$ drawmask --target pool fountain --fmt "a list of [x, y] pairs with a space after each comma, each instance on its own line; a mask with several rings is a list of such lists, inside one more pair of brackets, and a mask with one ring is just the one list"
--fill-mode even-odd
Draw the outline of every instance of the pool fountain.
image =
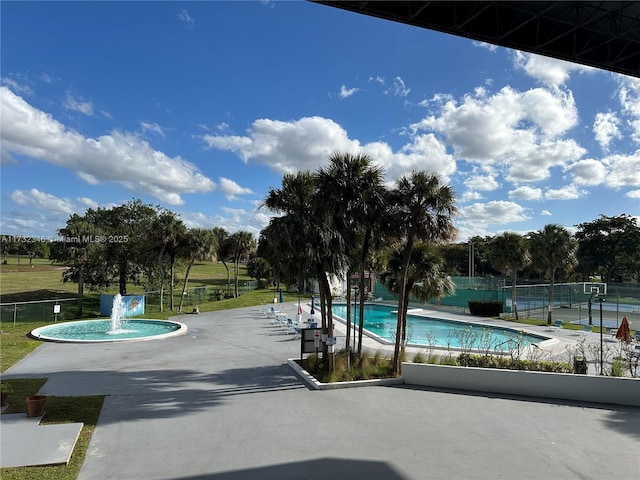
[[114, 298], [110, 319], [104, 319], [68, 322], [39, 327], [31, 331], [31, 336], [37, 339], [57, 342], [84, 343], [118, 342], [156, 339], [185, 334], [188, 326], [179, 322], [171, 321], [144, 319], [126, 319], [126, 305], [119, 293]]

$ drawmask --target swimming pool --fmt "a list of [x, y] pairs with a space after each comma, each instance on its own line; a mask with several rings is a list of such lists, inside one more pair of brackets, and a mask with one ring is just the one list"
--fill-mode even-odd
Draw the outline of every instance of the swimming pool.
[[[507, 328], [481, 324], [473, 324], [460, 321], [437, 318], [409, 313], [407, 317], [407, 341], [409, 345], [430, 346], [437, 348], [467, 349], [500, 352], [505, 352], [547, 340], [549, 337]], [[397, 324], [397, 307], [387, 305], [365, 304], [364, 330], [371, 336], [386, 343], [394, 343]], [[346, 304], [333, 304], [333, 314], [344, 320], [346, 315]], [[353, 322], [353, 307], [350, 308]]]

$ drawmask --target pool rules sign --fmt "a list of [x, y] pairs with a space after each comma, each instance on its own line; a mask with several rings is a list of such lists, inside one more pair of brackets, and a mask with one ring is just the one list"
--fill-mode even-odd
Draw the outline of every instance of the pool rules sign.
[[301, 329], [301, 359], [303, 354], [308, 353], [316, 353], [320, 350], [321, 336], [321, 330], [316, 328], [308, 328], [304, 329]]

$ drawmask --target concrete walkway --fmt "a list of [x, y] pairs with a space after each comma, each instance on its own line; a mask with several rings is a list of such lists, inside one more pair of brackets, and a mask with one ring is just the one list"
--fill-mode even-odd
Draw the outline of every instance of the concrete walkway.
[[[321, 479], [327, 478], [381, 480], [420, 479], [640, 479], [640, 409], [604, 405], [548, 402], [537, 399], [421, 389], [408, 386], [360, 388], [310, 392], [286, 364], [286, 359], [299, 356], [299, 342], [270, 324], [256, 307], [179, 317], [189, 328], [187, 335], [161, 340], [92, 345], [47, 343], [4, 373], [4, 377], [49, 377], [44, 387], [47, 395], [108, 395], [78, 479], [87, 480]], [[296, 304], [283, 305], [293, 319]]]

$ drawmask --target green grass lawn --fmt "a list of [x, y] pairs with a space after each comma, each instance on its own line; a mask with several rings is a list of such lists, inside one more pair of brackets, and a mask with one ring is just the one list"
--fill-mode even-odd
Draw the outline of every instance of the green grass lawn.
[[[86, 396], [80, 397], [48, 396], [45, 411], [41, 424], [73, 423], [80, 422], [84, 424], [72, 454], [70, 462], [66, 465], [39, 467], [26, 467], [4, 468], [0, 469], [0, 477], [4, 480], [31, 480], [36, 479], [69, 480], [76, 479], [82, 466], [91, 437], [96, 425], [103, 402], [105, 396]], [[26, 397], [36, 393], [47, 380], [43, 378], [13, 379], [2, 382], [11, 385], [13, 390], [9, 396], [9, 404], [3, 414], [27, 414]]]

